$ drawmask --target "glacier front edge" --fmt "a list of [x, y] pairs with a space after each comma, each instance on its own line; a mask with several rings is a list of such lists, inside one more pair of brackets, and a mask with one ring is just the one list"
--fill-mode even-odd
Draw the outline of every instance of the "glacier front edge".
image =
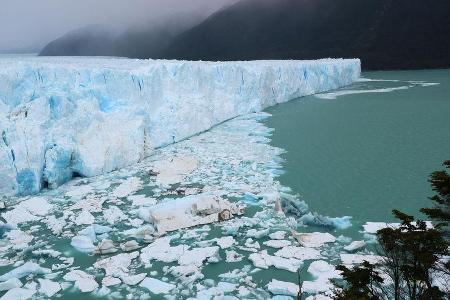
[[66, 182], [75, 176], [93, 176], [112, 171], [137, 162], [148, 156], [155, 148], [179, 141], [208, 129], [215, 125], [239, 115], [260, 111], [267, 107], [296, 98], [339, 88], [350, 84], [360, 77], [361, 69], [359, 59], [327, 59], [311, 61], [190, 62], [186, 61], [140, 60], [112, 58], [68, 58], [25, 57], [21, 58], [0, 58], [0, 195], [23, 195], [36, 193], [44, 187], [54, 188]]

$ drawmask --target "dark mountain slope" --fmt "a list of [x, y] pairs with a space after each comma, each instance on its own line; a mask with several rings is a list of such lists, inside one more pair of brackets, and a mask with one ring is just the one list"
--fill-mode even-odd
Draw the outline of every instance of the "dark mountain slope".
[[242, 1], [221, 10], [196, 26], [192, 20], [175, 17], [159, 24], [140, 28], [132, 28], [119, 33], [100, 27], [90, 27], [70, 33], [51, 43], [44, 48], [40, 55], [108, 55], [138, 58], [163, 58], [197, 60], [244, 60], [267, 59], [313, 59], [327, 57], [361, 58], [365, 69], [450, 68], [450, 0], [246, 0]]
[[115, 55], [115, 41], [118, 37], [119, 33], [109, 29], [100, 25], [92, 25], [76, 30], [72, 31], [57, 39], [48, 44], [40, 53], [40, 55], [49, 56], [57, 56], [61, 55], [68, 56], [108, 56]]
[[419, 0], [246, 0], [213, 15], [202, 23], [178, 36], [162, 54], [166, 58], [201, 60], [279, 59], [310, 59], [326, 57], [361, 57], [364, 69], [388, 69], [450, 67], [450, 1], [444, 0], [423, 1]]
[[41, 56], [121, 56], [135, 58], [144, 58], [157, 57], [161, 55], [162, 50], [167, 48], [170, 44], [174, 37], [197, 24], [196, 20], [200, 17], [187, 15], [174, 15], [170, 19], [163, 21], [156, 21], [151, 24], [128, 27], [122, 26], [100, 25], [92, 25], [76, 30], [72, 31], [49, 43], [40, 53]]

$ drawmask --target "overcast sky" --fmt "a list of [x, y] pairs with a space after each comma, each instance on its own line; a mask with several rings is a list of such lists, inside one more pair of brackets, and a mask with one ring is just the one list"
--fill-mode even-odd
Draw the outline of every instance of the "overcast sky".
[[149, 22], [153, 19], [168, 17], [173, 14], [190, 13], [200, 14], [206, 16], [225, 5], [239, 1], [237, 0], [0, 0], [0, 51], [29, 47], [39, 48], [68, 31], [92, 24], [121, 24], [130, 25], [145, 22]]

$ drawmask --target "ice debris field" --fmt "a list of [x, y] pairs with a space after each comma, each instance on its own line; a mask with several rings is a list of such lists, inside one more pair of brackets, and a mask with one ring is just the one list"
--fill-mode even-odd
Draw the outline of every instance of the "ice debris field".
[[[10, 159], [11, 149], [15, 150], [12, 168], [19, 170], [19, 154], [28, 156], [21, 165], [37, 177], [25, 184], [31, 193], [41, 189], [44, 180], [49, 188], [36, 195], [4, 197], [6, 208], [1, 209], [0, 234], [0, 299], [41, 299], [55, 297], [93, 299], [295, 299], [297, 291], [297, 269], [304, 269], [304, 290], [311, 299], [326, 299], [331, 287], [330, 279], [340, 277], [333, 267], [338, 263], [351, 265], [365, 260], [376, 261], [381, 258], [372, 253], [369, 246], [373, 241], [373, 231], [387, 224], [368, 223], [361, 230], [361, 239], [353, 241], [339, 232], [351, 225], [351, 218], [345, 216], [333, 218], [316, 214], [287, 187], [281, 185], [276, 179], [282, 172], [282, 149], [270, 145], [271, 130], [261, 122], [270, 115], [261, 111], [264, 107], [300, 96], [339, 87], [359, 78], [358, 60], [325, 60], [314, 62], [211, 63], [149, 62], [122, 60], [67, 59], [52, 64], [50, 59], [37, 62], [32, 60], [14, 64], [10, 61], [3, 62], [1, 88], [3, 133], [2, 158]], [[1, 163], [2, 182], [16, 175]], [[39, 96], [22, 99], [27, 92]], [[45, 148], [50, 140], [57, 148]], [[74, 174], [94, 177], [73, 178]], [[109, 103], [103, 112], [102, 100]], [[36, 92], [30, 92], [29, 86], [35, 86]], [[25, 74], [35, 78], [24, 80]], [[38, 187], [27, 186], [39, 182]]]

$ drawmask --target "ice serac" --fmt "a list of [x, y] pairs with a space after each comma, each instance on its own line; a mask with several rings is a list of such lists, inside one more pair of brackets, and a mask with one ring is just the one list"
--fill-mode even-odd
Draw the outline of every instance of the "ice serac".
[[76, 175], [92, 176], [111, 171], [137, 162], [150, 154], [152, 149], [172, 143], [206, 130], [219, 123], [242, 114], [259, 111], [269, 106], [303, 96], [334, 89], [350, 84], [360, 77], [360, 61], [356, 59], [328, 59], [313, 61], [196, 62], [95, 58], [30, 58], [0, 58], [0, 194], [33, 194], [46, 186], [53, 188], [66, 182]]

